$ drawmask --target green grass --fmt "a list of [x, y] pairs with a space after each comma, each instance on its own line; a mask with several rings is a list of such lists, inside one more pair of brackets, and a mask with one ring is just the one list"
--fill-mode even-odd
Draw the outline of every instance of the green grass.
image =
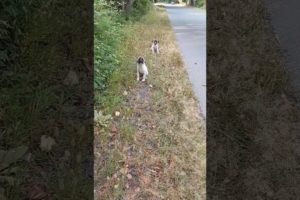
[[[102, 155], [96, 161], [95, 169], [103, 171], [107, 168], [111, 169], [115, 168], [114, 174], [118, 178], [106, 179], [107, 173], [96, 174], [97, 184], [95, 185], [97, 198], [112, 199], [117, 198], [110, 195], [115, 193], [114, 185], [119, 184], [124, 187], [118, 189], [119, 198], [131, 200], [140, 198], [159, 198], [163, 196], [173, 199], [204, 199], [205, 194], [205, 127], [199, 116], [196, 102], [181, 59], [179, 51], [175, 43], [175, 38], [164, 9], [155, 8], [137, 22], [124, 26], [125, 37], [119, 50], [120, 54], [120, 66], [113, 72], [107, 88], [107, 99], [120, 99], [117, 103], [113, 101], [105, 101], [105, 107], [100, 107], [108, 114], [113, 114], [116, 110], [122, 114], [118, 117], [114, 116], [111, 123], [115, 124], [118, 131], [114, 134], [110, 133], [113, 126], [105, 128], [97, 127], [95, 134], [96, 144], [101, 147], [94, 150]], [[138, 83], [135, 78], [135, 61], [140, 54], [144, 56], [151, 75], [145, 84]], [[161, 54], [155, 59], [150, 50], [151, 40], [157, 37], [161, 42]], [[126, 179], [126, 174], [118, 173], [127, 168], [137, 172], [131, 180]], [[107, 158], [117, 161], [112, 168], [108, 165], [103, 165], [100, 160]], [[114, 147], [107, 147], [107, 143], [102, 143], [104, 136]], [[150, 185], [140, 179], [151, 181]], [[117, 152], [121, 157], [115, 156], [113, 152]], [[173, 72], [170, 73], [169, 68], [174, 68]], [[128, 92], [127, 96], [123, 95], [124, 91]], [[148, 89], [151, 83], [152, 88]]]
[[[89, 187], [93, 181], [82, 172], [88, 168], [86, 163], [91, 163], [91, 157], [90, 153], [92, 141], [92, 134], [83, 134], [90, 131], [82, 118], [76, 116], [81, 113], [79, 109], [71, 110], [72, 103], [68, 99], [76, 95], [86, 98], [91, 96], [91, 92], [79, 91], [77, 86], [66, 87], [62, 83], [70, 69], [76, 72], [83, 84], [89, 84], [84, 76], [80, 76], [82, 69], [77, 69], [79, 59], [88, 57], [89, 47], [81, 44], [87, 39], [87, 32], [82, 34], [78, 29], [88, 30], [87, 23], [90, 19], [86, 16], [78, 16], [80, 12], [69, 12], [71, 7], [79, 9], [79, 5], [67, 0], [63, 2], [53, 1], [49, 4], [42, 4], [38, 1], [33, 1], [35, 8], [31, 7], [26, 20], [18, 48], [19, 52], [18, 62], [8, 68], [1, 76], [0, 104], [1, 108], [0, 131], [0, 149], [10, 149], [25, 144], [28, 148], [25, 157], [30, 153], [31, 160], [20, 159], [10, 166], [20, 169], [17, 173], [11, 173], [10, 177], [16, 177], [17, 181], [13, 185], [5, 184], [5, 194], [8, 199], [16, 199], [29, 198], [35, 192], [33, 188], [41, 189], [46, 194], [50, 195], [54, 194], [56, 199], [85, 199], [93, 193]], [[40, 149], [41, 135], [49, 135], [57, 142], [50, 152], [45, 152]], [[65, 152], [69, 152], [70, 156], [67, 160], [63, 159]], [[87, 155], [80, 160], [80, 155]]]
[[108, 81], [113, 71], [118, 67], [119, 63], [119, 59], [117, 54], [117, 50], [119, 42], [121, 41], [123, 32], [122, 27], [122, 23], [119, 22], [122, 16], [119, 13], [104, 9], [101, 5], [101, 1], [97, 0], [99, 1], [95, 1], [94, 22], [94, 57], [94, 70], [95, 74], [94, 85], [95, 90], [102, 93], [106, 89]]
[[133, 135], [135, 132], [135, 131], [132, 125], [128, 123], [122, 123], [120, 127], [120, 133], [121, 141], [125, 143], [131, 143], [133, 140]]

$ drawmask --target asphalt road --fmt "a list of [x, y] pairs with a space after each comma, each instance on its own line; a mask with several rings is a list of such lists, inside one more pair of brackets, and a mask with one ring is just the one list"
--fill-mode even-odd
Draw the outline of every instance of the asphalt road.
[[275, 33], [278, 37], [281, 47], [284, 53], [286, 63], [285, 64], [285, 69], [287, 72], [290, 84], [295, 93], [298, 100], [300, 100], [300, 52], [300, 25], [299, 21], [300, 17], [300, 0], [291, 0], [287, 1], [277, 0], [265, 0], [266, 5], [270, 15], [271, 23], [274, 29]]
[[187, 7], [181, 7], [170, 5], [165, 5], [169, 18], [176, 36], [177, 43], [181, 52], [186, 69], [195, 94], [199, 102], [199, 109], [202, 114], [206, 119], [206, 11], [202, 9]]

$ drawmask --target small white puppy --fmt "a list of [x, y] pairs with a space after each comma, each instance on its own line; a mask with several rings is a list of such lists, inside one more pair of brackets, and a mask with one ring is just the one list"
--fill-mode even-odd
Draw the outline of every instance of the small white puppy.
[[159, 41], [158, 40], [154, 40], [153, 39], [151, 48], [153, 55], [155, 53], [159, 54]]
[[143, 83], [147, 78], [148, 74], [148, 70], [143, 57], [139, 57], [137, 61], [137, 81], [141, 80], [140, 79], [140, 76], [144, 77], [142, 79]]

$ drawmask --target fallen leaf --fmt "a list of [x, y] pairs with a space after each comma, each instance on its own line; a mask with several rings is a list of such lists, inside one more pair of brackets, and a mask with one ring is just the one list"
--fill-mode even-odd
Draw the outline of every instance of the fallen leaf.
[[124, 174], [126, 173], [126, 169], [125, 168], [121, 168], [120, 170], [121, 174], [125, 175]]
[[94, 153], [96, 154], [96, 156], [100, 158], [101, 156], [102, 155], [98, 152]]
[[127, 178], [130, 179], [132, 179], [132, 175], [131, 174], [127, 174]]
[[182, 172], [181, 171], [179, 175], [184, 176], [187, 174], [183, 171]]
[[51, 151], [52, 147], [56, 144], [55, 140], [51, 137], [46, 135], [42, 135], [44, 136], [41, 136], [41, 140], [40, 147], [42, 151], [46, 151], [47, 152]]

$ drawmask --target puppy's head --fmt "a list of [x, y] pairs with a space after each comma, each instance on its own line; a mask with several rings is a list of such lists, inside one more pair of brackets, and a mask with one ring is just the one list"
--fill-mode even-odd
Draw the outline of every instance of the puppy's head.
[[155, 44], [154, 45], [158, 44], [160, 42], [158, 40], [154, 40], [151, 42]]
[[137, 61], [138, 64], [144, 64], [145, 62], [144, 58], [143, 57], [139, 57]]

